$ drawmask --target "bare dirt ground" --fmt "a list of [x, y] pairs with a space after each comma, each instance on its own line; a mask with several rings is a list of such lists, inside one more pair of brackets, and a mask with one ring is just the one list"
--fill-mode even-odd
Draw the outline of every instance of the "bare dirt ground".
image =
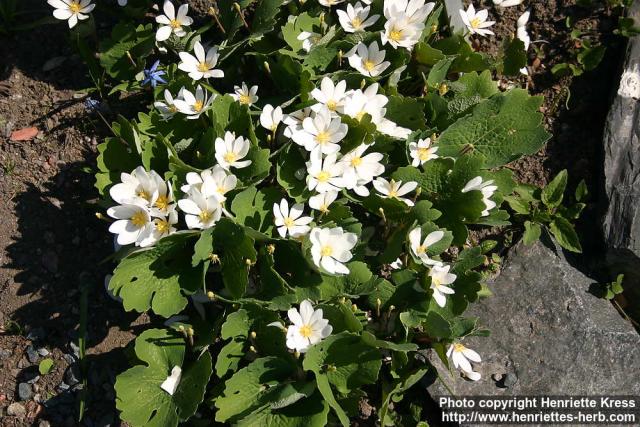
[[[99, 263], [112, 252], [112, 243], [104, 222], [97, 219], [91, 169], [95, 163], [97, 143], [109, 133], [107, 127], [85, 108], [83, 89], [90, 86], [84, 66], [68, 47], [66, 26], [62, 24], [46, 26], [0, 39], [0, 231], [0, 426], [77, 426], [78, 403], [83, 392], [87, 398], [87, 416], [81, 425], [94, 426], [119, 425], [113, 402], [113, 381], [127, 357], [125, 347], [133, 337], [132, 332], [147, 320], [125, 312], [120, 305], [109, 298], [104, 291], [104, 276], [113, 266]], [[517, 177], [525, 182], [542, 184], [561, 169], [568, 168], [574, 185], [584, 177], [595, 195], [599, 190], [601, 157], [600, 139], [611, 92], [616, 88], [621, 42], [610, 37], [616, 19], [604, 8], [587, 10], [574, 7], [575, 1], [550, 0], [545, 2], [529, 1], [532, 12], [530, 32], [539, 52], [530, 51], [532, 79], [521, 78], [534, 93], [545, 96], [544, 112], [547, 127], [554, 135], [548, 146], [540, 152], [512, 165]], [[612, 45], [600, 69], [576, 79], [557, 79], [550, 74], [552, 65], [570, 60], [573, 43], [563, 22], [570, 15], [578, 18], [578, 25], [593, 30], [594, 38]], [[78, 358], [80, 295], [83, 286], [89, 295], [87, 386], [83, 385]], [[516, 19], [526, 8], [521, 6], [498, 12], [492, 8], [492, 14], [496, 21], [496, 40], [482, 40], [478, 45], [481, 50], [492, 51], [498, 42], [514, 33]], [[584, 235], [595, 236], [598, 199], [596, 194], [581, 227]], [[37, 137], [26, 141], [11, 141], [12, 132], [30, 127], [38, 128]], [[49, 357], [55, 363], [52, 371], [44, 376], [38, 373], [38, 364]], [[596, 255], [598, 246], [597, 238], [588, 238], [586, 248]], [[484, 0], [482, 6], [491, 7], [491, 1]], [[51, 11], [39, 5], [43, 15]], [[120, 111], [111, 99], [113, 111]]]

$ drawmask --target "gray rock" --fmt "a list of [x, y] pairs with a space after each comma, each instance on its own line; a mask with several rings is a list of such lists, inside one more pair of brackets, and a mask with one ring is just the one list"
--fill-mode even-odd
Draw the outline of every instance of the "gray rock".
[[33, 391], [31, 385], [28, 383], [20, 383], [18, 386], [18, 395], [20, 400], [22, 401], [29, 400], [31, 399], [33, 395]]
[[[640, 204], [640, 123], [637, 118], [640, 110], [640, 36], [630, 38], [626, 61], [618, 92], [610, 110], [604, 134], [604, 161], [605, 183], [604, 187], [607, 203], [603, 204], [603, 233], [607, 251], [607, 262], [613, 277], [620, 273], [625, 273], [625, 287], [629, 301], [640, 301], [640, 216], [637, 209]], [[640, 20], [640, 2], [635, 1], [629, 16]], [[631, 309], [640, 315], [640, 306], [636, 306]]]
[[3, 359], [5, 359], [11, 356], [12, 355], [12, 351], [7, 349], [0, 349], [0, 360]]
[[51, 353], [45, 348], [39, 348], [37, 351], [37, 352], [40, 356], [45, 357], [49, 355]]
[[21, 404], [16, 402], [8, 406], [7, 411], [7, 415], [17, 417], [23, 417], [26, 415], [26, 411], [25, 407]]
[[466, 27], [459, 13], [459, 10], [464, 8], [461, 0], [445, 0], [445, 6], [446, 10], [453, 32], [466, 32]]
[[33, 363], [37, 363], [39, 359], [39, 355], [37, 351], [31, 346], [28, 346], [26, 349], [27, 359], [28, 357], [29, 362]]
[[[471, 396], [478, 395], [640, 395], [640, 337], [630, 324], [624, 320], [608, 301], [595, 297], [587, 291], [594, 282], [571, 266], [564, 258], [539, 242], [529, 247], [520, 244], [513, 249], [500, 276], [489, 286], [495, 295], [471, 306], [468, 315], [480, 317], [480, 324], [488, 326], [492, 332], [490, 337], [468, 337], [463, 343], [478, 352], [484, 361], [474, 366], [483, 376], [477, 383], [463, 379], [456, 370], [450, 375], [435, 354], [430, 354], [430, 360], [437, 366], [441, 378], [455, 395]], [[443, 396], [451, 394], [438, 380], [428, 388], [432, 396]]]
[[69, 366], [65, 372], [64, 377], [64, 379], [65, 383], [72, 387], [80, 382], [79, 377], [80, 377], [80, 373], [79, 368], [77, 364], [74, 364]]

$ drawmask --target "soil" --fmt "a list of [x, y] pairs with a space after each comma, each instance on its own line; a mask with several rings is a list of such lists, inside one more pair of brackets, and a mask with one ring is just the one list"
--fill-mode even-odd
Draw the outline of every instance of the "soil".
[[[114, 377], [126, 364], [126, 346], [149, 319], [126, 312], [104, 291], [104, 278], [112, 265], [100, 262], [112, 252], [112, 239], [95, 213], [99, 210], [91, 170], [95, 165], [97, 143], [110, 134], [105, 124], [85, 107], [83, 89], [91, 86], [81, 60], [69, 49], [65, 24], [45, 26], [0, 39], [0, 157], [0, 426], [47, 425], [76, 426], [80, 396], [87, 396], [86, 416], [80, 425], [118, 425], [113, 388]], [[516, 83], [528, 85], [532, 93], [544, 96], [545, 125], [554, 136], [543, 150], [511, 165], [519, 181], [542, 185], [563, 168], [569, 170], [572, 187], [585, 178], [594, 196], [581, 225], [588, 252], [597, 253], [597, 211], [601, 166], [601, 136], [610, 97], [615, 88], [622, 49], [621, 41], [611, 36], [617, 18], [605, 8], [584, 9], [575, 7], [575, 1], [529, 1], [532, 12], [529, 29], [536, 50], [530, 49], [530, 78], [521, 77]], [[574, 61], [573, 45], [564, 21], [569, 16], [576, 18], [578, 27], [593, 30], [592, 40], [610, 45], [605, 60], [597, 70], [577, 78], [555, 78], [550, 71], [555, 64]], [[491, 10], [497, 38], [478, 41], [477, 48], [493, 52], [500, 41], [514, 33], [516, 21], [526, 6], [498, 10], [487, 0], [478, 3]], [[87, 384], [75, 383], [82, 378], [77, 357], [81, 293], [88, 292]], [[11, 132], [31, 127], [39, 129], [36, 138], [26, 141], [10, 141]], [[38, 364], [47, 357], [55, 362], [51, 373], [39, 375]], [[24, 411], [22, 416], [7, 416], [9, 406], [18, 402]], [[44, 16], [51, 11], [43, 2], [29, 1]], [[21, 401], [18, 389], [30, 389], [33, 395]], [[112, 113], [104, 113], [108, 121], [114, 119]], [[111, 111], [121, 111], [117, 105], [111, 105]], [[505, 80], [503, 86], [513, 83]]]

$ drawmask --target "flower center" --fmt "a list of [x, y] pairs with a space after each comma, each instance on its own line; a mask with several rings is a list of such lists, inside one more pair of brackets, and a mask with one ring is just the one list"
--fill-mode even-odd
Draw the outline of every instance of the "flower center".
[[441, 285], [441, 280], [439, 278], [435, 277], [432, 276], [431, 280], [432, 284], [435, 288], [439, 288]]
[[225, 161], [229, 163], [233, 163], [237, 158], [237, 155], [233, 152], [227, 152], [223, 157]]
[[324, 204], [320, 206], [320, 211], [325, 213], [329, 212], [329, 209], [327, 205], [325, 204]]
[[174, 105], [170, 105], [168, 108], [171, 113], [177, 113], [178, 110], [176, 106]]
[[312, 328], [308, 325], [304, 325], [299, 328], [299, 333], [302, 337], [307, 338], [311, 337], [312, 333]]
[[170, 228], [168, 221], [161, 219], [157, 219], [155, 220], [154, 221], [156, 230], [161, 234], [165, 234], [169, 232]]
[[195, 112], [199, 112], [203, 109], [204, 105], [204, 102], [200, 100], [198, 100], [194, 103], [193, 108]]
[[166, 210], [169, 204], [169, 201], [167, 196], [159, 196], [155, 203], [155, 206], [160, 209], [162, 210]]
[[81, 7], [79, 3], [75, 1], [69, 5], [69, 7], [70, 11], [75, 14], [76, 14], [80, 13], [81, 9]]
[[421, 161], [425, 161], [428, 160], [431, 153], [431, 150], [428, 148], [419, 148], [418, 151], [418, 156]]
[[476, 17], [470, 21], [470, 26], [475, 29], [479, 28], [480, 24], [481, 24], [481, 20], [480, 19]]
[[177, 20], [176, 19], [172, 19], [171, 21], [170, 19], [170, 27], [174, 29], [180, 28], [181, 27], [181, 23]]
[[198, 71], [204, 73], [208, 71], [209, 71], [209, 65], [205, 62], [200, 62], [199, 64], [198, 62], [197, 69]]
[[137, 192], [137, 196], [147, 201], [149, 201], [151, 197], [149, 193], [148, 192], [144, 190], [141, 190]]
[[329, 100], [326, 105], [329, 110], [334, 111], [337, 107], [337, 102], [333, 100]]
[[351, 20], [351, 24], [354, 29], [358, 29], [360, 28], [362, 24], [362, 21], [359, 16], [358, 18], [357, 16]]
[[333, 252], [333, 248], [331, 246], [327, 245], [321, 248], [321, 254], [323, 257], [327, 256], [331, 256]]
[[368, 59], [363, 61], [363, 67], [366, 71], [370, 72], [374, 70], [376, 64], [372, 61]]
[[466, 348], [465, 346], [459, 343], [455, 343], [457, 344], [454, 344], [454, 351], [457, 352], [461, 352], [465, 350]]
[[210, 219], [212, 215], [211, 216], [211, 212], [207, 211], [201, 211], [198, 216], [199, 216], [201, 222], [204, 223], [208, 222]]
[[248, 105], [251, 103], [250, 97], [248, 95], [244, 94], [239, 96], [239, 101], [241, 104]]
[[317, 180], [320, 182], [324, 183], [328, 181], [330, 177], [330, 175], [329, 173], [325, 171], [321, 171], [317, 176]]
[[147, 218], [144, 212], [142, 211], [136, 211], [138, 212], [134, 213], [130, 219], [131, 223], [135, 225], [136, 227], [140, 228], [147, 224]]
[[363, 109], [362, 111], [361, 111], [357, 113], [355, 118], [359, 121], [361, 121], [366, 113]]
[[330, 135], [329, 133], [325, 131], [321, 131], [316, 135], [315, 139], [318, 144], [321, 145], [327, 144], [330, 140]]
[[393, 42], [398, 42], [402, 39], [403, 33], [402, 35], [402, 30], [399, 30], [394, 28], [394, 29], [390, 31], [389, 38], [389, 39], [395, 41]]
[[423, 254], [427, 252], [428, 247], [424, 245], [420, 245], [416, 250], [416, 253], [419, 254]]
[[226, 193], [227, 189], [221, 186], [220, 186], [217, 188], [217, 192], [222, 195], [223, 195]]
[[350, 163], [352, 167], [357, 167], [361, 165], [362, 163], [362, 158], [360, 157], [355, 157], [351, 159]]
[[289, 228], [293, 227], [295, 224], [294, 219], [293, 219], [290, 217], [286, 217], [283, 222], [286, 227]]

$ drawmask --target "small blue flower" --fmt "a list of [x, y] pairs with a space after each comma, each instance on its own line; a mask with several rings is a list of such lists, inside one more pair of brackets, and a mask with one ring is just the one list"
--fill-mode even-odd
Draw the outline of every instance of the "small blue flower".
[[167, 83], [161, 76], [165, 75], [165, 72], [161, 70], [157, 70], [159, 63], [158, 59], [151, 67], [150, 69], [145, 69], [144, 72], [145, 79], [143, 80], [142, 85], [150, 84], [155, 89], [158, 83], [165, 84]]

